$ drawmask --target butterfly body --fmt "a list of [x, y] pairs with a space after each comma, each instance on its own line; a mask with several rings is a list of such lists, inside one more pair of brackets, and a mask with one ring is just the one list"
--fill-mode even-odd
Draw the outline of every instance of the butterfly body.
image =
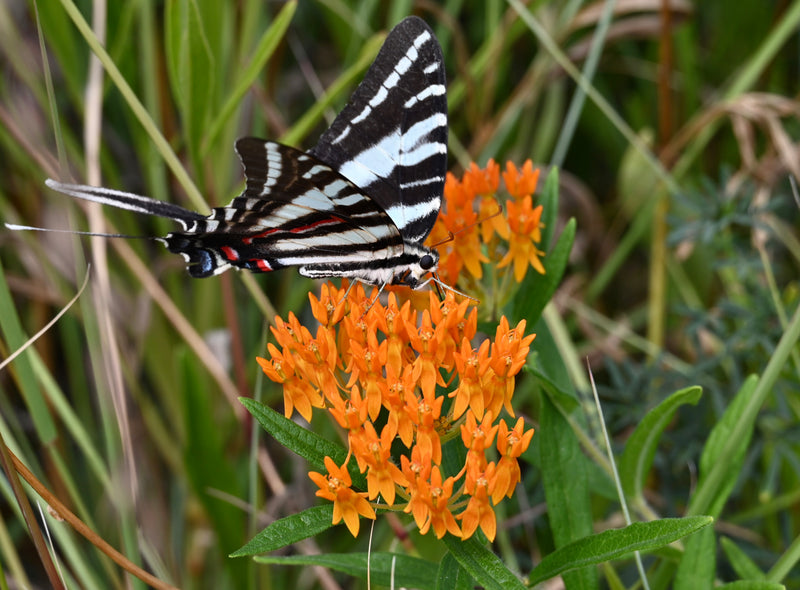
[[440, 210], [446, 170], [447, 144], [447, 110], [443, 61], [438, 41], [423, 20], [409, 16], [390, 32], [376, 59], [352, 97], [316, 145], [308, 153], [274, 142], [251, 138], [238, 139], [235, 147], [244, 168], [246, 189], [225, 207], [217, 207], [207, 216], [143, 196], [103, 188], [46, 181], [49, 187], [76, 197], [172, 219], [183, 227], [159, 239], [172, 252], [183, 255], [192, 277], [210, 277], [231, 268], [267, 272], [290, 266], [297, 267], [301, 275], [312, 278], [344, 277], [379, 286], [397, 284], [417, 288], [428, 282], [423, 277], [436, 271], [439, 253], [423, 245]]

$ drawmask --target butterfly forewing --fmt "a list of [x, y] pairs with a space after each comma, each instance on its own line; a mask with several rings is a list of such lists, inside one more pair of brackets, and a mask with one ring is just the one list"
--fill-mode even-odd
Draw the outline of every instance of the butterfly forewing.
[[447, 151], [447, 106], [445, 90], [445, 75], [441, 49], [431, 29], [420, 18], [408, 17], [391, 31], [373, 64], [347, 104], [311, 152], [340, 172], [358, 186], [387, 212], [407, 241], [421, 243], [430, 232], [440, 209], [445, 178]]

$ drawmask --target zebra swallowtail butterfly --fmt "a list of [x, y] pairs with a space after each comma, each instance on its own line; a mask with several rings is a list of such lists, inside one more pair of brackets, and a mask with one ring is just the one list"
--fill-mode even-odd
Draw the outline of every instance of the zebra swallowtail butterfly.
[[446, 171], [447, 145], [447, 109], [444, 66], [440, 45], [426, 22], [411, 16], [397, 25], [389, 34], [373, 64], [347, 104], [315, 146], [307, 153], [278, 143], [251, 138], [239, 139], [234, 145], [244, 168], [246, 187], [228, 206], [216, 208], [207, 217], [176, 205], [125, 192], [48, 180], [46, 186], [71, 196], [138, 212], [171, 218], [184, 228], [158, 239], [172, 252], [185, 256], [192, 277], [209, 277], [232, 267], [261, 273], [296, 265], [301, 275], [313, 278], [344, 277], [382, 287], [390, 283], [419, 288], [429, 282], [422, 277], [436, 275], [439, 253], [423, 245], [440, 210]]

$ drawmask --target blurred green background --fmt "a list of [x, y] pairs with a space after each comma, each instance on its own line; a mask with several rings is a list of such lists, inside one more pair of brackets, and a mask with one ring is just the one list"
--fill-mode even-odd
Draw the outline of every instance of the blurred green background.
[[[103, 3], [14, 0], [0, 4], [0, 217], [4, 222], [160, 236], [173, 228], [165, 221], [107, 209], [92, 212], [43, 186], [46, 177], [100, 184], [200, 209], [227, 203], [243, 186], [232, 145], [237, 136], [254, 135], [308, 148], [346, 100], [376, 53], [385, 31], [408, 14], [421, 15], [435, 30], [443, 48], [449, 79], [450, 167], [458, 175], [472, 160], [483, 166], [489, 158], [560, 167], [560, 219], [577, 218], [578, 232], [567, 276], [552, 303], [566, 335], [558, 347], [579, 390], [587, 382], [581, 364], [587, 357], [596, 375], [607, 423], [618, 446], [650, 407], [680, 387], [699, 384], [706, 392], [698, 406], [681, 410], [661, 441], [647, 488], [647, 499], [661, 517], [680, 515], [687, 505], [702, 442], [748, 374], [763, 371], [798, 300], [798, 210], [788, 178], [798, 174], [798, 32], [800, 2], [617, 2], [610, 25], [602, 25], [605, 3], [488, 1], [283, 2], [190, 0], [109, 2], [105, 17], [92, 14]], [[165, 580], [183, 588], [351, 587], [349, 579], [313, 570], [271, 567], [226, 558], [268, 522], [316, 504], [304, 464], [257, 431], [235, 396], [256, 396], [280, 408], [281, 390], [262, 384], [254, 357], [263, 353], [271, 314], [305, 313], [311, 282], [290, 269], [259, 276], [232, 273], [205, 280], [189, 280], [181, 260], [151, 241], [93, 240], [62, 234], [23, 233], [0, 230], [0, 352], [5, 358], [55, 315], [76, 293], [92, 261], [91, 285], [61, 320], [0, 374], [0, 425], [5, 442], [63, 502], [109, 543]], [[759, 415], [751, 446], [720, 525], [761, 568], [768, 568], [798, 538], [798, 367], [796, 351]], [[505, 532], [495, 550], [525, 572], [552, 548], [539, 470], [525, 466], [524, 489], [506, 508]], [[127, 576], [66, 526], [50, 525], [68, 577], [87, 589], [124, 587]], [[0, 553], [4, 574], [24, 584], [47, 584], [4, 477]], [[340, 527], [295, 548], [297, 552], [366, 550]], [[591, 501], [597, 529], [616, 521], [617, 504], [600, 494]], [[104, 67], [91, 74], [90, 56], [98, 21], [106, 23]], [[380, 549], [396, 541], [385, 523], [375, 535]], [[536, 425], [537, 403], [532, 395], [519, 411]], [[723, 580], [740, 576], [722, 559], [716, 574]], [[442, 551], [428, 539], [416, 539], [418, 550]], [[580, 87], [575, 77], [584, 68], [590, 78]]]

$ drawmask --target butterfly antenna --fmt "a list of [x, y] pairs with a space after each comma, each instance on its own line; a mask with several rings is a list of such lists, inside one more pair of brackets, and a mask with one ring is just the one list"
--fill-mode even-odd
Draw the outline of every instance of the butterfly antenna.
[[477, 304], [480, 303], [480, 300], [465, 293], [443, 282], [435, 273], [432, 277], [433, 283], [442, 288], [446, 291], [450, 291], [465, 298], [473, 301]]
[[492, 214], [469, 225], [460, 229], [455, 233], [448, 231], [448, 238], [445, 239], [430, 246], [431, 248], [435, 248], [441, 245], [454, 240], [456, 235], [487, 221], [503, 213], [503, 208], [495, 198], [495, 201], [498, 206], [497, 211]]
[[115, 233], [109, 233], [69, 230], [63, 229], [43, 228], [39, 227], [7, 223], [4, 224], [6, 228], [13, 231], [35, 231], [42, 232], [63, 233], [76, 235], [102, 237], [109, 238], [138, 239], [161, 240], [162, 238], [151, 236], [132, 235]]
[[431, 273], [431, 277], [417, 286], [416, 289], [420, 289], [432, 281], [437, 289], [437, 293], [440, 287], [441, 288], [446, 291], [450, 291], [467, 299], [473, 300], [476, 304], [480, 302], [479, 300], [449, 285], [448, 285], [439, 278], [438, 274]]
[[[430, 248], [437, 248], [442, 245], [452, 241], [455, 239], [455, 234], [454, 236], [453, 232], [448, 231], [448, 237], [434, 244], [430, 245]], [[460, 232], [467, 228], [463, 228]]]

